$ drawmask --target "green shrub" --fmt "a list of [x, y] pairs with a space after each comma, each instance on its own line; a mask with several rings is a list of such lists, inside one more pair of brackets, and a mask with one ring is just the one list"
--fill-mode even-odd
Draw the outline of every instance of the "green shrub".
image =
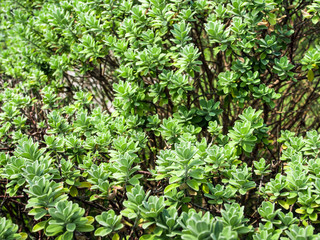
[[320, 41], [320, 0], [223, 0], [219, 1], [199, 0], [46, 0], [7, 0], [0, 3], [0, 239], [139, 239], [143, 240], [176, 239], [320, 239], [319, 217], [320, 211], [320, 107]]

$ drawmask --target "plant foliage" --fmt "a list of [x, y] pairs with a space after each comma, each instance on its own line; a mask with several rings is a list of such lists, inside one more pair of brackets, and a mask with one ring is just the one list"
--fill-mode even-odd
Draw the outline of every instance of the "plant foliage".
[[320, 239], [319, 217], [320, 211], [320, 69], [320, 0], [314, 0], [95, 0], [0, 0], [0, 239], [118, 239], [165, 240], [240, 239], [269, 240]]

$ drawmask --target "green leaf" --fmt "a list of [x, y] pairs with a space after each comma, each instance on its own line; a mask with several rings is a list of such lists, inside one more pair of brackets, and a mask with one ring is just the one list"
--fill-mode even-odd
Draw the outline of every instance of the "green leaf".
[[147, 234], [149, 235], [144, 235], [139, 238], [139, 240], [153, 240], [157, 237], [155, 235]]
[[93, 201], [100, 198], [99, 197], [98, 195], [93, 195], [91, 196], [90, 197], [89, 201]]
[[242, 195], [244, 195], [248, 192], [247, 191], [246, 189], [241, 189], [243, 188], [239, 189], [239, 193]]
[[268, 16], [268, 20], [271, 26], [272, 25], [276, 25], [277, 23], [276, 19], [276, 15], [272, 13], [269, 13]]
[[131, 177], [133, 178], [129, 179], [129, 183], [132, 185], [134, 185], [134, 186], [139, 184], [139, 180], [135, 177]]
[[95, 236], [102, 236], [102, 237], [107, 235], [111, 233], [111, 229], [109, 228], [101, 227], [97, 229], [94, 233]]
[[61, 236], [61, 240], [73, 240], [74, 239], [73, 232], [67, 232], [65, 233]]
[[313, 208], [307, 208], [307, 214], [311, 214], [315, 211], [314, 210]]
[[184, 199], [183, 197], [181, 201], [184, 203], [189, 203], [191, 201], [191, 197], [184, 197]]
[[48, 221], [43, 221], [39, 223], [38, 223], [33, 227], [32, 232], [37, 232], [45, 228], [46, 225]]
[[199, 179], [203, 179], [203, 169], [196, 169], [191, 171], [190, 170], [189, 174], [192, 178]]
[[173, 183], [175, 184], [168, 185], [164, 190], [164, 194], [165, 194], [173, 190], [174, 189], [175, 189], [181, 185], [177, 183]]
[[66, 226], [66, 230], [69, 232], [74, 232], [76, 228], [76, 224], [72, 223], [68, 223]]
[[45, 209], [41, 209], [40, 211], [40, 208], [34, 216], [35, 220], [39, 220], [40, 219], [47, 214], [47, 210]]
[[173, 176], [169, 179], [169, 183], [171, 184], [179, 181], [182, 179], [181, 177]]
[[87, 225], [84, 225], [77, 227], [77, 231], [84, 232], [90, 232], [94, 230], [94, 227], [91, 225], [85, 224]]
[[60, 225], [51, 224], [51, 226], [49, 221], [49, 225], [45, 230], [47, 235], [50, 236], [54, 236], [63, 231], [64, 227]]
[[75, 183], [75, 181], [70, 179], [66, 179], [65, 182], [69, 185], [74, 185]]
[[245, 152], [251, 153], [253, 149], [254, 146], [250, 144], [244, 144], [246, 143], [242, 144], [242, 148], [243, 148]]
[[146, 229], [150, 226], [154, 224], [154, 222], [147, 222], [143, 224], [142, 223], [142, 228], [145, 229]]
[[17, 183], [17, 185], [22, 186], [25, 182], [27, 180], [23, 179], [20, 179]]
[[315, 212], [313, 212], [313, 213], [309, 215], [310, 220], [313, 221], [317, 221], [318, 217], [318, 214]]
[[193, 190], [198, 191], [199, 191], [199, 185], [202, 184], [197, 181], [193, 179], [188, 179], [190, 180], [186, 180], [188, 181], [186, 182], [188, 186], [192, 188]]

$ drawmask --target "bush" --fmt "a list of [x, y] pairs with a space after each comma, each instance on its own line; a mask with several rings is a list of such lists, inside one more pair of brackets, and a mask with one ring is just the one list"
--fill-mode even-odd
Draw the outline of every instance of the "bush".
[[292, 239], [320, 239], [319, 217], [320, 209], [320, 114], [320, 70], [320, 45], [318, 36], [320, 32], [320, 1], [298, 0], [223, 0], [219, 1], [197, 0], [80, 0], [50, 1], [9, 0], [0, 2], [0, 104], [0, 196], [1, 200], [0, 239], [153, 239]]

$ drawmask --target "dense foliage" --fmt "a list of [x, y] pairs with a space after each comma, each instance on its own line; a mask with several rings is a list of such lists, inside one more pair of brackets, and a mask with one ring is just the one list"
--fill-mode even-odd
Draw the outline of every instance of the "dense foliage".
[[7, 0], [0, 3], [0, 239], [133, 239], [150, 240], [181, 239], [185, 240], [234, 239], [273, 240], [280, 239], [320, 239], [319, 215], [320, 211], [320, 85], [320, 0], [75, 0]]

